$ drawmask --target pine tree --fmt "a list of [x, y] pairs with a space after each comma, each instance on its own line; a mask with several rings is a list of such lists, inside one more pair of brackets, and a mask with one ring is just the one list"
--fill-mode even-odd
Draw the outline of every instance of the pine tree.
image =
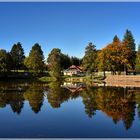
[[12, 56], [13, 68], [14, 70], [23, 69], [23, 63], [25, 58], [24, 51], [20, 42], [16, 43], [18, 44], [14, 44], [10, 52], [11, 58]]
[[135, 45], [135, 41], [131, 32], [132, 31], [126, 30], [126, 32], [124, 36], [123, 42], [128, 45], [126, 46], [131, 49], [131, 53], [128, 59], [130, 63], [131, 67], [131, 69], [135, 69], [135, 62], [136, 58]]

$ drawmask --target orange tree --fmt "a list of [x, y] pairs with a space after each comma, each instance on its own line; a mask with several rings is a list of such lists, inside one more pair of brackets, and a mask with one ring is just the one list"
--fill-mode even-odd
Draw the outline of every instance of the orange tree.
[[98, 65], [98, 69], [103, 70], [105, 72], [107, 70], [111, 71], [113, 73], [111, 74], [116, 74], [116, 71], [120, 72], [126, 67], [130, 68], [131, 67], [129, 62], [128, 60], [131, 50], [127, 47], [125, 46], [127, 46], [127, 42], [121, 42], [117, 36], [115, 36], [112, 43], [109, 44], [98, 53], [98, 59], [97, 57]]

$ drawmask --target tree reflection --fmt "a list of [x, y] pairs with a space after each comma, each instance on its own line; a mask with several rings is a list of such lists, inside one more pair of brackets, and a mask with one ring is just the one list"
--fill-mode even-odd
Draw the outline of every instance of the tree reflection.
[[138, 89], [140, 88], [136, 89], [135, 94], [135, 99], [137, 106], [137, 110], [139, 121], [140, 119], [140, 89]]
[[11, 107], [12, 111], [18, 113], [16, 114], [20, 114], [23, 107], [24, 102], [23, 93], [18, 91], [7, 91], [3, 90], [3, 92], [1, 89], [0, 94], [0, 107], [2, 107], [2, 108], [6, 106], [6, 104], [9, 104]]
[[[134, 99], [134, 94], [129, 93], [125, 91], [121, 88], [106, 88], [102, 90], [104, 92], [99, 92], [99, 95], [98, 102], [100, 102], [100, 104], [99, 108], [109, 116], [112, 117], [113, 121], [116, 123], [121, 120], [123, 120], [124, 124], [126, 129], [130, 128], [134, 119], [135, 104]], [[102, 103], [103, 105], [103, 106], [101, 105]]]
[[44, 97], [43, 90], [39, 89], [40, 88], [35, 86], [37, 85], [33, 85], [29, 87], [24, 94], [24, 98], [29, 101], [29, 103], [32, 109], [35, 113], [38, 113], [40, 110], [43, 104]]
[[70, 99], [70, 94], [69, 90], [65, 89], [67, 88], [62, 88], [61, 85], [61, 81], [56, 81], [58, 82], [52, 82], [49, 84], [49, 88], [47, 96], [48, 101], [53, 108], [59, 108], [64, 101], [68, 101], [69, 97]]
[[95, 88], [87, 87], [87, 89], [83, 91], [81, 95], [83, 99], [83, 102], [85, 106], [85, 110], [86, 114], [91, 118], [94, 114], [95, 116], [96, 109], [97, 111], [97, 107], [96, 96], [97, 96], [96, 89]]
[[94, 88], [87, 88], [87, 90], [82, 93], [83, 101], [83, 102], [85, 106], [85, 111], [88, 116], [91, 117], [94, 115], [95, 115], [96, 110], [100, 110], [104, 112], [107, 116], [111, 117], [113, 121], [115, 124], [119, 121], [122, 120], [126, 129], [129, 129], [131, 126], [134, 119], [135, 113], [135, 102], [134, 100], [135, 94], [131, 93], [128, 93], [127, 90], [122, 89], [124, 88], [115, 88], [101, 87], [98, 87]]
[[18, 114], [20, 114], [22, 110], [24, 105], [24, 101], [27, 100], [32, 110], [36, 113], [40, 111], [43, 104], [44, 99], [44, 95], [43, 91], [47, 90], [47, 94], [46, 94], [48, 101], [52, 107], [53, 108], [57, 108], [61, 107], [61, 104], [71, 99], [76, 99], [79, 97], [81, 97], [85, 108], [85, 112], [89, 118], [95, 117], [93, 116], [96, 115], [96, 111], [99, 110], [105, 113], [108, 117], [112, 118], [112, 120], [116, 125], [119, 121], [123, 121], [124, 125], [125, 128], [128, 129], [132, 126], [135, 114], [135, 107], [137, 103], [137, 106], [138, 116], [140, 120], [140, 89], [131, 88], [124, 88], [102, 87], [93, 87], [83, 85], [79, 83], [77, 88], [76, 84], [64, 86], [61, 86], [61, 81], [56, 81], [58, 82], [53, 82], [49, 84], [49, 88], [47, 89], [47, 86], [42, 84], [43, 83], [37, 84], [39, 83], [33, 83], [23, 88], [18, 85], [19, 87], [15, 85], [4, 85], [6, 84], [0, 86], [0, 108], [3, 108], [7, 106], [5, 105], [10, 105], [12, 111]]

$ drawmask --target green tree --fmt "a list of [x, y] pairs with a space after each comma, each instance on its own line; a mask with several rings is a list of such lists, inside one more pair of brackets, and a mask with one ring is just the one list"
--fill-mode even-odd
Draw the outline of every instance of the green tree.
[[57, 48], [54, 48], [50, 53], [48, 56], [48, 57], [47, 61], [50, 66], [50, 75], [56, 80], [60, 80], [61, 78], [61, 68], [62, 70], [61, 65], [61, 61], [62, 63], [61, 58], [61, 50]]
[[7, 72], [9, 70], [8, 67], [9, 69], [8, 64], [8, 55], [6, 51], [6, 50], [1, 49], [0, 52], [0, 71], [3, 72]]
[[140, 44], [139, 44], [137, 53], [136, 58], [136, 68], [135, 66], [136, 70], [136, 71], [140, 71]]
[[43, 52], [40, 45], [38, 43], [34, 44], [34, 45], [31, 50], [28, 57], [25, 59], [24, 63], [26, 67], [30, 70], [34, 72], [42, 72], [44, 69], [44, 57]]
[[24, 69], [23, 68], [24, 60], [25, 58], [24, 51], [20, 42], [16, 43], [18, 44], [14, 44], [10, 52], [12, 59], [13, 65], [12, 65], [14, 70]]
[[128, 59], [131, 66], [131, 69], [135, 69], [135, 62], [136, 58], [135, 45], [135, 41], [131, 32], [132, 31], [126, 30], [124, 37], [123, 42], [125, 42], [126, 45], [127, 43], [127, 47], [131, 50], [131, 54], [130, 54]]
[[89, 43], [87, 47], [85, 49], [85, 54], [83, 58], [82, 64], [85, 71], [86, 69], [88, 75], [89, 74], [90, 74], [96, 70], [96, 59], [97, 55], [96, 50], [96, 46], [91, 43]]
[[61, 53], [61, 65], [62, 69], [66, 69], [71, 66], [71, 63], [69, 55], [68, 55]]
[[81, 59], [74, 56], [73, 55], [70, 59], [71, 65], [73, 65], [80, 66], [81, 64]]
[[7, 69], [8, 71], [12, 70], [13, 66], [13, 64], [12, 66], [13, 62], [10, 52], [7, 52], [7, 63], [6, 61], [7, 65]]

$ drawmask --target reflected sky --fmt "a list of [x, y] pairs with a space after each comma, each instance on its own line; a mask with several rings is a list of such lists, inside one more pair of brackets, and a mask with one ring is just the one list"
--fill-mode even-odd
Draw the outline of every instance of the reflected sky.
[[[109, 138], [136, 137], [140, 137], [139, 131], [140, 129], [140, 88], [131, 88], [123, 89], [125, 88], [105, 87], [90, 87], [83, 84], [77, 84], [78, 88], [84, 86], [83, 90], [72, 92], [69, 88], [63, 87], [61, 83], [52, 83], [48, 85], [41, 83], [29, 83], [25, 85], [19, 82], [17, 83], [6, 83], [0, 84], [0, 137], [29, 138], [41, 138], [39, 137], [48, 138], [90, 138], [105, 137]], [[22, 88], [19, 92], [18, 87]]]

